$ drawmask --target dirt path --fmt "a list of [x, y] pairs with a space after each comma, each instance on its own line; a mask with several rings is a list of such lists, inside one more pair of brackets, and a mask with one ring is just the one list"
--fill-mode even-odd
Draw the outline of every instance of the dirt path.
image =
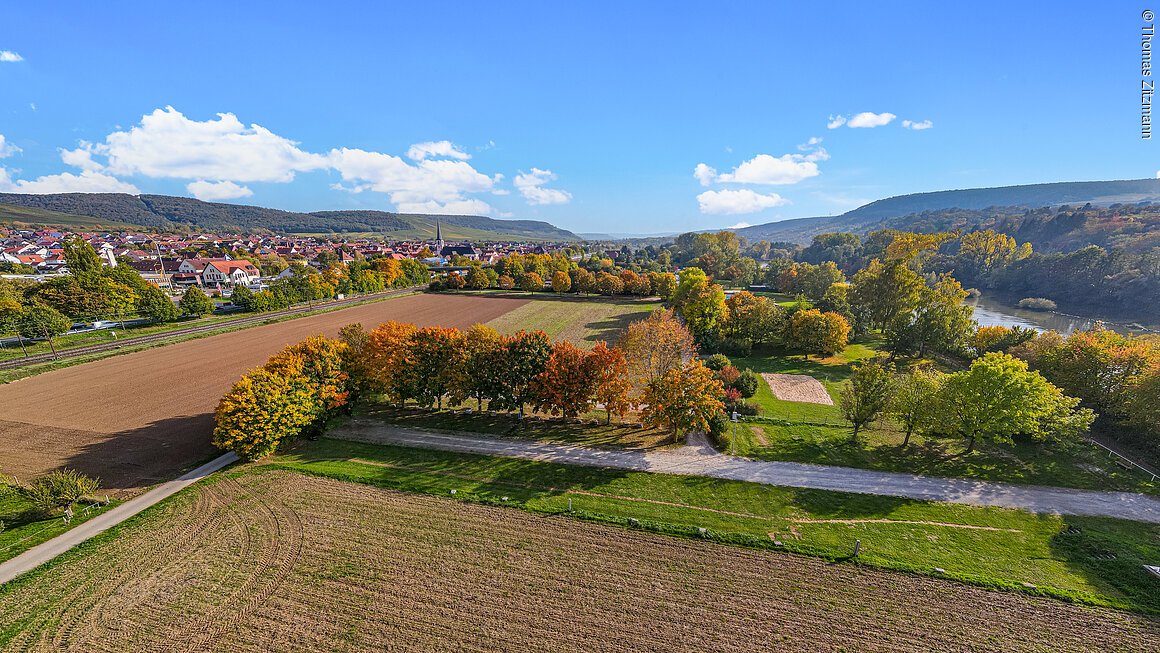
[[785, 401], [802, 402], [829, 405], [833, 405], [833, 401], [823, 384], [813, 377], [808, 375], [763, 373], [761, 375], [777, 398]]
[[718, 454], [705, 442], [673, 450], [631, 451], [596, 449], [577, 446], [493, 438], [401, 428], [364, 418], [334, 432], [333, 436], [359, 441], [601, 467], [738, 480], [781, 486], [817, 489], [1026, 510], [1033, 512], [1113, 517], [1160, 524], [1160, 499], [1146, 495], [1122, 492], [1104, 492], [1037, 486], [1026, 486], [958, 478], [946, 478], [787, 462], [758, 461]]
[[100, 478], [112, 495], [126, 497], [149, 485], [165, 481], [218, 453], [209, 445], [213, 411], [222, 394], [247, 370], [259, 365], [283, 346], [320, 333], [333, 335], [346, 323], [361, 322], [368, 328], [393, 318], [418, 324], [465, 327], [490, 320], [525, 303], [517, 299], [422, 294], [400, 298], [166, 346], [61, 369], [0, 386], [0, 471], [26, 479], [60, 467], [71, 467]]

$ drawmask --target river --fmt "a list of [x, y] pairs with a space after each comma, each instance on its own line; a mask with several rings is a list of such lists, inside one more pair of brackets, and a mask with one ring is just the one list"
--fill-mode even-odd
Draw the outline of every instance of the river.
[[[1004, 304], [992, 298], [981, 296], [976, 298], [969, 298], [966, 302], [974, 308], [974, 318], [980, 326], [1003, 326], [1010, 327], [1017, 326], [1035, 329], [1039, 331], [1054, 330], [1066, 336], [1075, 331], [1090, 329], [1098, 318], [1079, 317], [1056, 312], [1027, 310]], [[1157, 333], [1157, 328], [1145, 328], [1138, 324], [1125, 324], [1108, 320], [1104, 322], [1106, 328], [1122, 333]]]

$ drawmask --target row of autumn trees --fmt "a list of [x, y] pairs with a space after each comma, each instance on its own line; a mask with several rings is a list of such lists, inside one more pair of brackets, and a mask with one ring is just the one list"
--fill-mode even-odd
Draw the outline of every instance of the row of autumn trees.
[[290, 274], [271, 281], [266, 289], [255, 292], [244, 286], [235, 287], [231, 299], [232, 303], [250, 312], [263, 312], [283, 309], [292, 305], [335, 298], [339, 295], [346, 296], [379, 292], [391, 288], [411, 287], [427, 283], [430, 277], [428, 269], [423, 263], [410, 259], [398, 260], [382, 257], [351, 261], [345, 265], [334, 263], [320, 270], [300, 262], [289, 265]]
[[582, 267], [574, 267], [568, 270], [556, 270], [547, 278], [534, 271], [518, 273], [515, 277], [498, 272], [498, 266], [494, 268], [475, 265], [462, 274], [454, 272], [438, 276], [430, 282], [429, 288], [433, 290], [458, 290], [463, 289], [482, 290], [492, 288], [506, 290], [521, 290], [531, 293], [549, 291], [556, 293], [597, 294], [607, 296], [655, 296], [667, 299], [671, 297], [677, 286], [677, 276], [668, 272], [658, 272], [638, 273], [625, 269], [615, 273], [601, 270], [594, 273]]
[[609, 421], [639, 407], [644, 423], [673, 431], [674, 435], [691, 430], [712, 430], [723, 418], [725, 387], [718, 375], [697, 359], [694, 338], [671, 311], [658, 310], [629, 326], [618, 345], [612, 348], [602, 342], [586, 352], [565, 341], [552, 342], [541, 330], [504, 335], [482, 324], [463, 331], [455, 328], [427, 327], [392, 321], [366, 332], [359, 324], [345, 326], [337, 340], [316, 337], [285, 349], [262, 367], [247, 374], [222, 399], [217, 410], [214, 444], [252, 460], [272, 453], [280, 442], [319, 428], [330, 414], [361, 395], [398, 405], [409, 403], [440, 408], [474, 401], [477, 410], [516, 412], [523, 416], [528, 409], [572, 419], [600, 407]]

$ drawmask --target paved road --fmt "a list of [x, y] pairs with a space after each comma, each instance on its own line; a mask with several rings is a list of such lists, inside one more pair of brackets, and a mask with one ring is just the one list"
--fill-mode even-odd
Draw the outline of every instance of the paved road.
[[30, 549], [6, 562], [0, 563], [0, 586], [60, 555], [66, 551], [137, 514], [151, 506], [238, 460], [238, 456], [228, 453], [174, 480], [161, 484], [141, 495], [117, 506], [50, 540]]
[[334, 436], [360, 441], [582, 465], [738, 480], [781, 486], [828, 490], [975, 505], [1022, 509], [1034, 512], [1113, 517], [1160, 524], [1160, 498], [1135, 493], [1090, 491], [1038, 486], [1029, 486], [956, 478], [936, 477], [787, 462], [758, 461], [719, 454], [701, 438], [682, 448], [650, 451], [611, 450], [401, 428], [369, 420], [358, 420], [334, 432]]

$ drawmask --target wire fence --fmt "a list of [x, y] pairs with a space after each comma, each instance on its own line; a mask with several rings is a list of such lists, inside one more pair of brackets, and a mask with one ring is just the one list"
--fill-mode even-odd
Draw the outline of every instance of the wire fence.
[[1088, 442], [1108, 452], [1110, 458], [1116, 459], [1118, 463], [1129, 469], [1133, 468], [1138, 469], [1151, 478], [1154, 483], [1158, 477], [1158, 472], [1145, 466], [1140, 464], [1096, 440], [1088, 438]]

